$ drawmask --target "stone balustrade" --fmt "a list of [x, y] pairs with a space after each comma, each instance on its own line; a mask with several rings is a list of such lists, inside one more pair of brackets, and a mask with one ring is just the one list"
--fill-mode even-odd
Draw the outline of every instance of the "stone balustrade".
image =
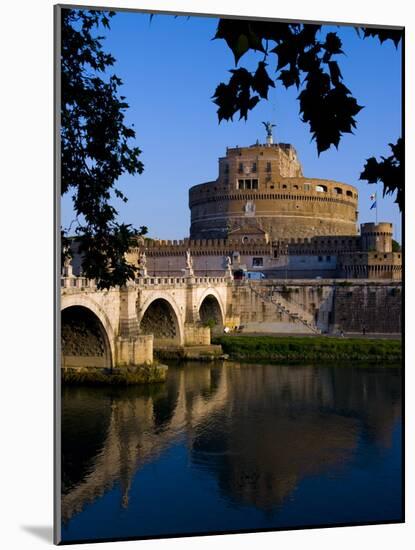
[[[144, 287], [165, 286], [184, 287], [190, 284], [197, 285], [209, 285], [222, 284], [230, 280], [225, 277], [214, 277], [210, 276], [204, 277], [165, 277], [149, 276], [147, 277], [137, 278], [134, 282], [135, 285], [139, 287]], [[72, 277], [61, 276], [61, 288], [92, 289], [97, 289], [96, 281], [80, 276], [82, 277], [70, 276]]]

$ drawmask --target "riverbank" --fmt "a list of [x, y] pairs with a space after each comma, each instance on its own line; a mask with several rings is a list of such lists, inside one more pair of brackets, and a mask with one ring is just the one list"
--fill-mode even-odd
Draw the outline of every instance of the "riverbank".
[[164, 382], [166, 379], [168, 367], [164, 365], [145, 365], [141, 366], [117, 368], [111, 369], [89, 368], [68, 368], [62, 369], [61, 380], [63, 385], [88, 385], [99, 386], [103, 385], [122, 386], [148, 384]]
[[229, 355], [230, 359], [241, 361], [264, 361], [271, 362], [302, 361], [344, 361], [388, 364], [402, 362], [402, 346], [399, 339], [340, 338], [320, 336], [310, 337], [290, 337], [226, 335], [214, 338], [214, 344], [220, 344], [224, 352]]

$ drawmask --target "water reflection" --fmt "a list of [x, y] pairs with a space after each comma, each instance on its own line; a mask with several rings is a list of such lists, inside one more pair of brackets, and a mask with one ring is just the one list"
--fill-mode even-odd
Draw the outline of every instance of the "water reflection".
[[[393, 431], [401, 415], [400, 369], [339, 367], [252, 365], [227, 363], [223, 365], [190, 364], [183, 368], [170, 368], [167, 383], [159, 386], [112, 389], [65, 388], [63, 393], [62, 446], [63, 452], [62, 515], [70, 537], [70, 519], [82, 514], [88, 504], [98, 502], [116, 485], [119, 489], [119, 503], [128, 516], [132, 495], [137, 500], [146, 499], [145, 489], [133, 488], [135, 478], [145, 465], [154, 464], [176, 444], [182, 444], [186, 454], [186, 483], [192, 484], [195, 492], [200, 482], [200, 498], [204, 498], [200, 476], [207, 476], [215, 482], [209, 497], [210, 506], [227, 503], [223, 509], [250, 507], [268, 514], [283, 509], [303, 479], [328, 472], [343, 484], [347, 482], [347, 467], [358, 460], [365, 460], [368, 444], [382, 451], [391, 447]], [[112, 536], [139, 536], [145, 534], [135, 519]], [[197, 518], [187, 531], [215, 529], [208, 522], [203, 529], [203, 518]], [[175, 514], [175, 504], [166, 501], [165, 505]], [[163, 501], [163, 481], [160, 479], [159, 497]], [[240, 528], [247, 528], [240, 513]], [[344, 521], [360, 521], [351, 519], [346, 515]], [[169, 466], [174, 475], [175, 463]], [[192, 501], [184, 506], [192, 508]], [[179, 526], [177, 532], [185, 532]]]

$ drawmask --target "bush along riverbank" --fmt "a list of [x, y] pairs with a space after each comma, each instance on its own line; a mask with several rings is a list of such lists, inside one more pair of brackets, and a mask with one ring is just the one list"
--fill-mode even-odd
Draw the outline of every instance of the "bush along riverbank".
[[61, 370], [61, 376], [62, 384], [69, 385], [96, 385], [94, 386], [106, 385], [125, 386], [137, 384], [148, 384], [164, 382], [166, 379], [168, 367], [164, 365], [144, 365], [142, 366], [136, 366], [108, 369], [110, 368], [65, 368]]
[[401, 340], [387, 339], [335, 338], [322, 336], [308, 337], [241, 336], [237, 336], [223, 336], [215, 338], [214, 343], [221, 344], [224, 352], [229, 355], [231, 359], [242, 361], [281, 362], [291, 361], [295, 362], [302, 361], [335, 361], [377, 363], [387, 366], [392, 363], [397, 364], [401, 362], [402, 356]]

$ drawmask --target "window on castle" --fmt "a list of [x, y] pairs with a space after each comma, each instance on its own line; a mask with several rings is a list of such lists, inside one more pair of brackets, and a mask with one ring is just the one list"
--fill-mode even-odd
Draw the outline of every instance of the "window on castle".
[[326, 257], [326, 261], [330, 262], [331, 260], [331, 256], [329, 255], [327, 256]]
[[327, 192], [327, 186], [321, 185], [316, 185], [315, 190], [318, 192]]
[[305, 191], [309, 191], [310, 189], [310, 184], [304, 184], [304, 189]]
[[318, 262], [322, 262], [323, 261], [323, 257], [322, 256], [318, 256]]
[[300, 189], [299, 188], [299, 186], [297, 185], [293, 185], [293, 189], [296, 190]]
[[271, 172], [272, 168], [271, 166], [271, 162], [267, 162], [266, 170], [267, 172]]
[[282, 189], [287, 189], [287, 185], [285, 184], [283, 184], [282, 187]]
[[262, 267], [263, 265], [263, 258], [261, 257], [254, 257], [252, 260], [252, 266], [255, 267]]
[[237, 189], [244, 189], [249, 190], [254, 189], [258, 189], [258, 180], [256, 179], [239, 179], [237, 182]]
[[257, 164], [255, 161], [252, 165], [252, 171], [255, 172], [257, 171]]
[[243, 163], [241, 163], [243, 162], [239, 163], [238, 169], [239, 173], [243, 173]]
[[336, 194], [342, 194], [342, 189], [338, 187], [336, 187], [333, 189], [333, 193]]
[[348, 196], [352, 197], [353, 195], [352, 191], [348, 190], [346, 192], [346, 196]]
[[230, 165], [226, 164], [224, 166], [224, 173], [227, 174], [229, 173], [229, 166]]

